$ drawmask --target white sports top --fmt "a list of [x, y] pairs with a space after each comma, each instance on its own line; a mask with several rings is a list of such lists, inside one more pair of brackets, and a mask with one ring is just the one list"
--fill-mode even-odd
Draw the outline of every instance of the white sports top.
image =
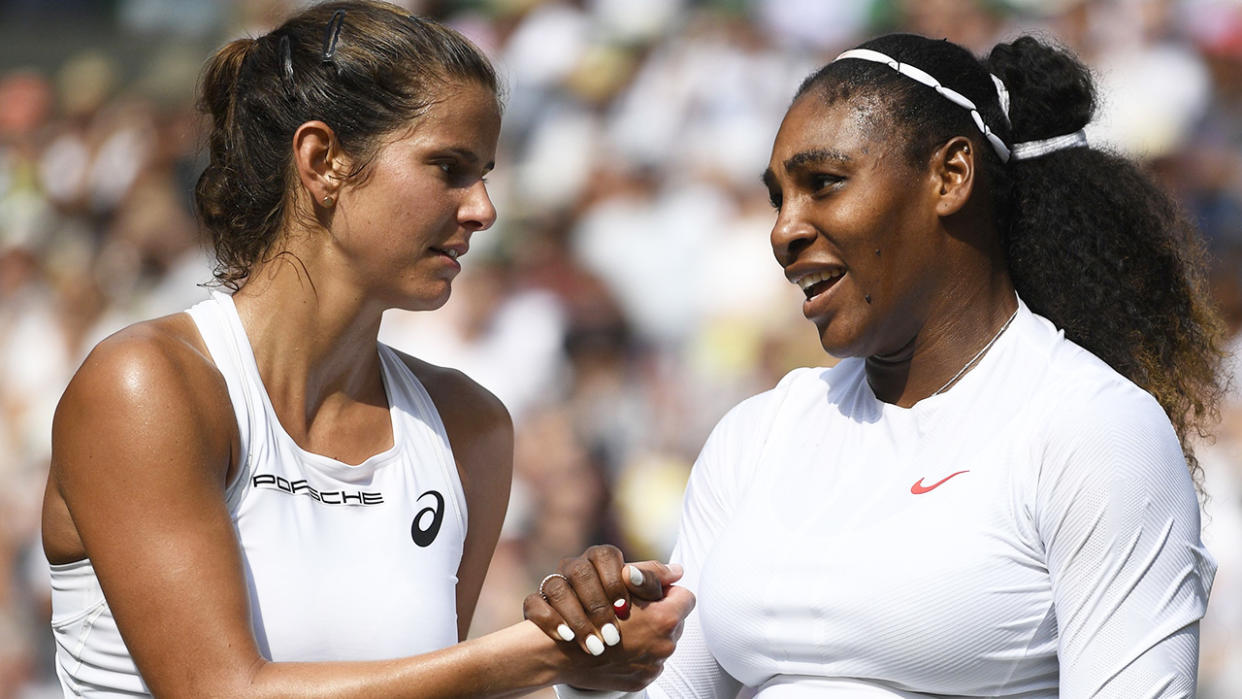
[[744, 684], [762, 699], [818, 697], [1194, 697], [1199, 619], [1203, 616], [1216, 565], [1201, 544], [1197, 497], [1173, 428], [1156, 401], [1021, 304], [1017, 317], [979, 364], [951, 389], [906, 409], [879, 401], [867, 383], [862, 359], [846, 359], [832, 369], [800, 369], [786, 376], [776, 388], [737, 405], [714, 429], [694, 468], [685, 498], [679, 543], [673, 557], [686, 568], [685, 583], [699, 598], [681, 640], [649, 694], [654, 697], [733, 697]]
[[[243, 555], [254, 632], [263, 656], [275, 661], [307, 661], [381, 659], [425, 653], [457, 643], [456, 578], [466, 533], [466, 503], [446, 433], [431, 398], [405, 363], [387, 346], [379, 344], [383, 380], [390, 403], [394, 446], [354, 467], [302, 449], [289, 437], [275, 416], [242, 325], [229, 295], [217, 294], [189, 310], [216, 365], [225, 378], [239, 427], [243, 468], [225, 494]], [[52, 567], [53, 630], [57, 647], [57, 670], [66, 695], [105, 696], [144, 695], [148, 692], [120, 636], [89, 559]]]

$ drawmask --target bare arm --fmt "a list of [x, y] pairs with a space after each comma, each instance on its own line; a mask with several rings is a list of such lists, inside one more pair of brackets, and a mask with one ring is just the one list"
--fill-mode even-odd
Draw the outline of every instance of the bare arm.
[[[592, 659], [559, 647], [532, 624], [525, 622], [484, 637], [416, 657], [368, 662], [276, 663], [262, 658], [252, 634], [241, 557], [224, 498], [232, 447], [231, 413], [225, 387], [209, 361], [186, 342], [149, 330], [129, 331], [102, 344], [88, 359], [63, 396], [53, 427], [53, 465], [49, 498], [63, 500], [85, 553], [89, 556], [126, 644], [149, 688], [158, 696], [504, 696], [571, 678], [603, 686], [633, 686], [641, 668], [655, 662], [649, 649], [673, 634], [684, 613], [670, 606], [652, 608], [636, 615], [635, 647]], [[494, 542], [469, 544], [462, 568], [477, 589], [471, 569]], [[507, 420], [485, 441], [505, 447]], [[472, 611], [476, 590], [459, 600], [459, 610]]]

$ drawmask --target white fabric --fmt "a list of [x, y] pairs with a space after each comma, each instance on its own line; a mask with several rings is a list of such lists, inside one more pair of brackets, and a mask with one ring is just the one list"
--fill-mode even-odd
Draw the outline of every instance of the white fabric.
[[1156, 401], [1023, 306], [1011, 327], [974, 369], [949, 390], [906, 409], [878, 401], [866, 382], [861, 359], [846, 359], [832, 369], [796, 369], [772, 390], [741, 403], [720, 422], [702, 451], [688, 484], [676, 560], [686, 567], [685, 583], [699, 598], [677, 650], [650, 692], [651, 697], [732, 697], [744, 684], [761, 699], [816, 697], [1000, 696], [1005, 697], [1194, 697], [1199, 619], [1203, 616], [1216, 565], [1200, 542], [1198, 502], [1174, 430]]
[[[968, 98], [957, 91], [943, 85], [934, 77], [925, 71], [909, 64], [903, 63], [883, 53], [868, 49], [852, 49], [842, 53], [835, 58], [833, 62], [845, 59], [859, 59], [883, 64], [914, 80], [934, 89], [937, 93], [969, 111], [977, 127], [989, 142], [1003, 163], [1008, 162], [1010, 155], [1009, 149], [1000, 137], [993, 133], [983, 120], [975, 104]], [[1007, 119], [1007, 110], [1008, 94], [1006, 89], [1005, 95]]]
[[[403, 361], [387, 346], [379, 344], [382, 372], [391, 407], [394, 447], [353, 466], [300, 449], [278, 422], [260, 378], [251, 348], [230, 297], [218, 293], [189, 311], [226, 382], [238, 423], [244, 469], [227, 490], [226, 498], [242, 550], [254, 632], [264, 656], [275, 661], [354, 660], [392, 658], [428, 652], [457, 642], [456, 579], [466, 532], [466, 502], [444, 428], [429, 395]], [[53, 630], [57, 646], [57, 668], [65, 694], [95, 696], [145, 695], [147, 691], [123, 643], [89, 560], [52, 567]], [[434, 512], [418, 515], [441, 499], [440, 529], [425, 547], [414, 541], [415, 530], [429, 530]]]

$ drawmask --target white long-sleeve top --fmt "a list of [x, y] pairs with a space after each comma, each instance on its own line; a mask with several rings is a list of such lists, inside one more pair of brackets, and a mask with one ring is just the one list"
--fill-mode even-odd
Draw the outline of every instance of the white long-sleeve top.
[[1018, 316], [980, 363], [951, 389], [906, 409], [877, 400], [865, 379], [862, 360], [847, 359], [831, 369], [796, 369], [771, 390], [740, 403], [717, 425], [697, 460], [685, 496], [680, 538], [673, 558], [687, 569], [684, 582], [699, 598], [677, 650], [649, 692], [652, 697], [732, 697], [744, 686], [761, 698], [956, 696], [1047, 697], [1193, 697], [1201, 619], [1216, 565], [1201, 543], [1198, 502], [1176, 435], [1157, 401], [1065, 337], [1051, 323], [1020, 305]]

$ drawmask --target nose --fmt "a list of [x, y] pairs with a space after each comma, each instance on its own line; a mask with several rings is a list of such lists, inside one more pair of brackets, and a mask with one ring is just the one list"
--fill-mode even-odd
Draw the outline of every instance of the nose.
[[458, 211], [459, 224], [472, 231], [485, 230], [493, 225], [497, 216], [497, 211], [486, 188], [486, 183], [480, 179], [470, 187]]
[[780, 210], [770, 235], [770, 240], [774, 254], [779, 264], [783, 267], [793, 263], [804, 249], [811, 245], [817, 234], [816, 230], [799, 213], [797, 207], [788, 202]]

